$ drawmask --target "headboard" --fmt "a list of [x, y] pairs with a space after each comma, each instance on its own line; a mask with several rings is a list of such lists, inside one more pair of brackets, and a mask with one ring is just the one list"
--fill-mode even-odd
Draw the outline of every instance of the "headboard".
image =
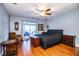
[[61, 29], [48, 29], [47, 33], [49, 34], [52, 33], [53, 34], [54, 33], [58, 33], [63, 35], [63, 30]]

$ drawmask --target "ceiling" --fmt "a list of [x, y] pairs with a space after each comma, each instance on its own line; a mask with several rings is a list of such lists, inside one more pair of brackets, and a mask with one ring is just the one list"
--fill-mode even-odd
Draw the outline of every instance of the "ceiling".
[[[9, 15], [12, 15], [12, 16], [18, 16], [18, 17], [32, 17], [32, 18], [39, 18], [40, 17], [41, 18], [41, 15], [37, 15], [38, 12], [35, 10], [35, 8], [39, 8], [39, 7], [42, 7], [43, 5], [47, 5], [48, 7], [51, 8], [51, 13], [53, 14], [51, 16], [61, 15], [61, 14], [64, 14], [69, 12], [74, 11], [79, 9], [79, 4], [78, 3], [17, 3], [17, 4], [13, 4], [13, 3], [4, 3], [4, 5], [7, 10], [8, 11]], [[36, 14], [36, 15], [35, 15]], [[50, 17], [50, 16], [49, 17]]]

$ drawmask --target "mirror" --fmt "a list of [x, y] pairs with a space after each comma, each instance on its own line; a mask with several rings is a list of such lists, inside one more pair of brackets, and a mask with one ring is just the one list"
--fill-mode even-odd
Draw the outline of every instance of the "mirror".
[[19, 30], [19, 22], [15, 22], [15, 29], [16, 31]]

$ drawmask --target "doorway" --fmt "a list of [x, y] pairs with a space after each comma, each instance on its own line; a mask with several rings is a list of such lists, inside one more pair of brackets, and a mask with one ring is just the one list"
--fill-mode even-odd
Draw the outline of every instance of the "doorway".
[[29, 37], [31, 35], [35, 34], [35, 33], [37, 30], [37, 23], [33, 22], [29, 22], [23, 21], [23, 36], [25, 37]]

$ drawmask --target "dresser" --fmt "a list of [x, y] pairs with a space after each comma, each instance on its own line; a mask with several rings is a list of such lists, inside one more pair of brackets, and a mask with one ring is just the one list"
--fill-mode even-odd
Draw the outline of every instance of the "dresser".
[[77, 36], [67, 35], [63, 35], [63, 43], [69, 45], [73, 47], [75, 47], [75, 37]]

